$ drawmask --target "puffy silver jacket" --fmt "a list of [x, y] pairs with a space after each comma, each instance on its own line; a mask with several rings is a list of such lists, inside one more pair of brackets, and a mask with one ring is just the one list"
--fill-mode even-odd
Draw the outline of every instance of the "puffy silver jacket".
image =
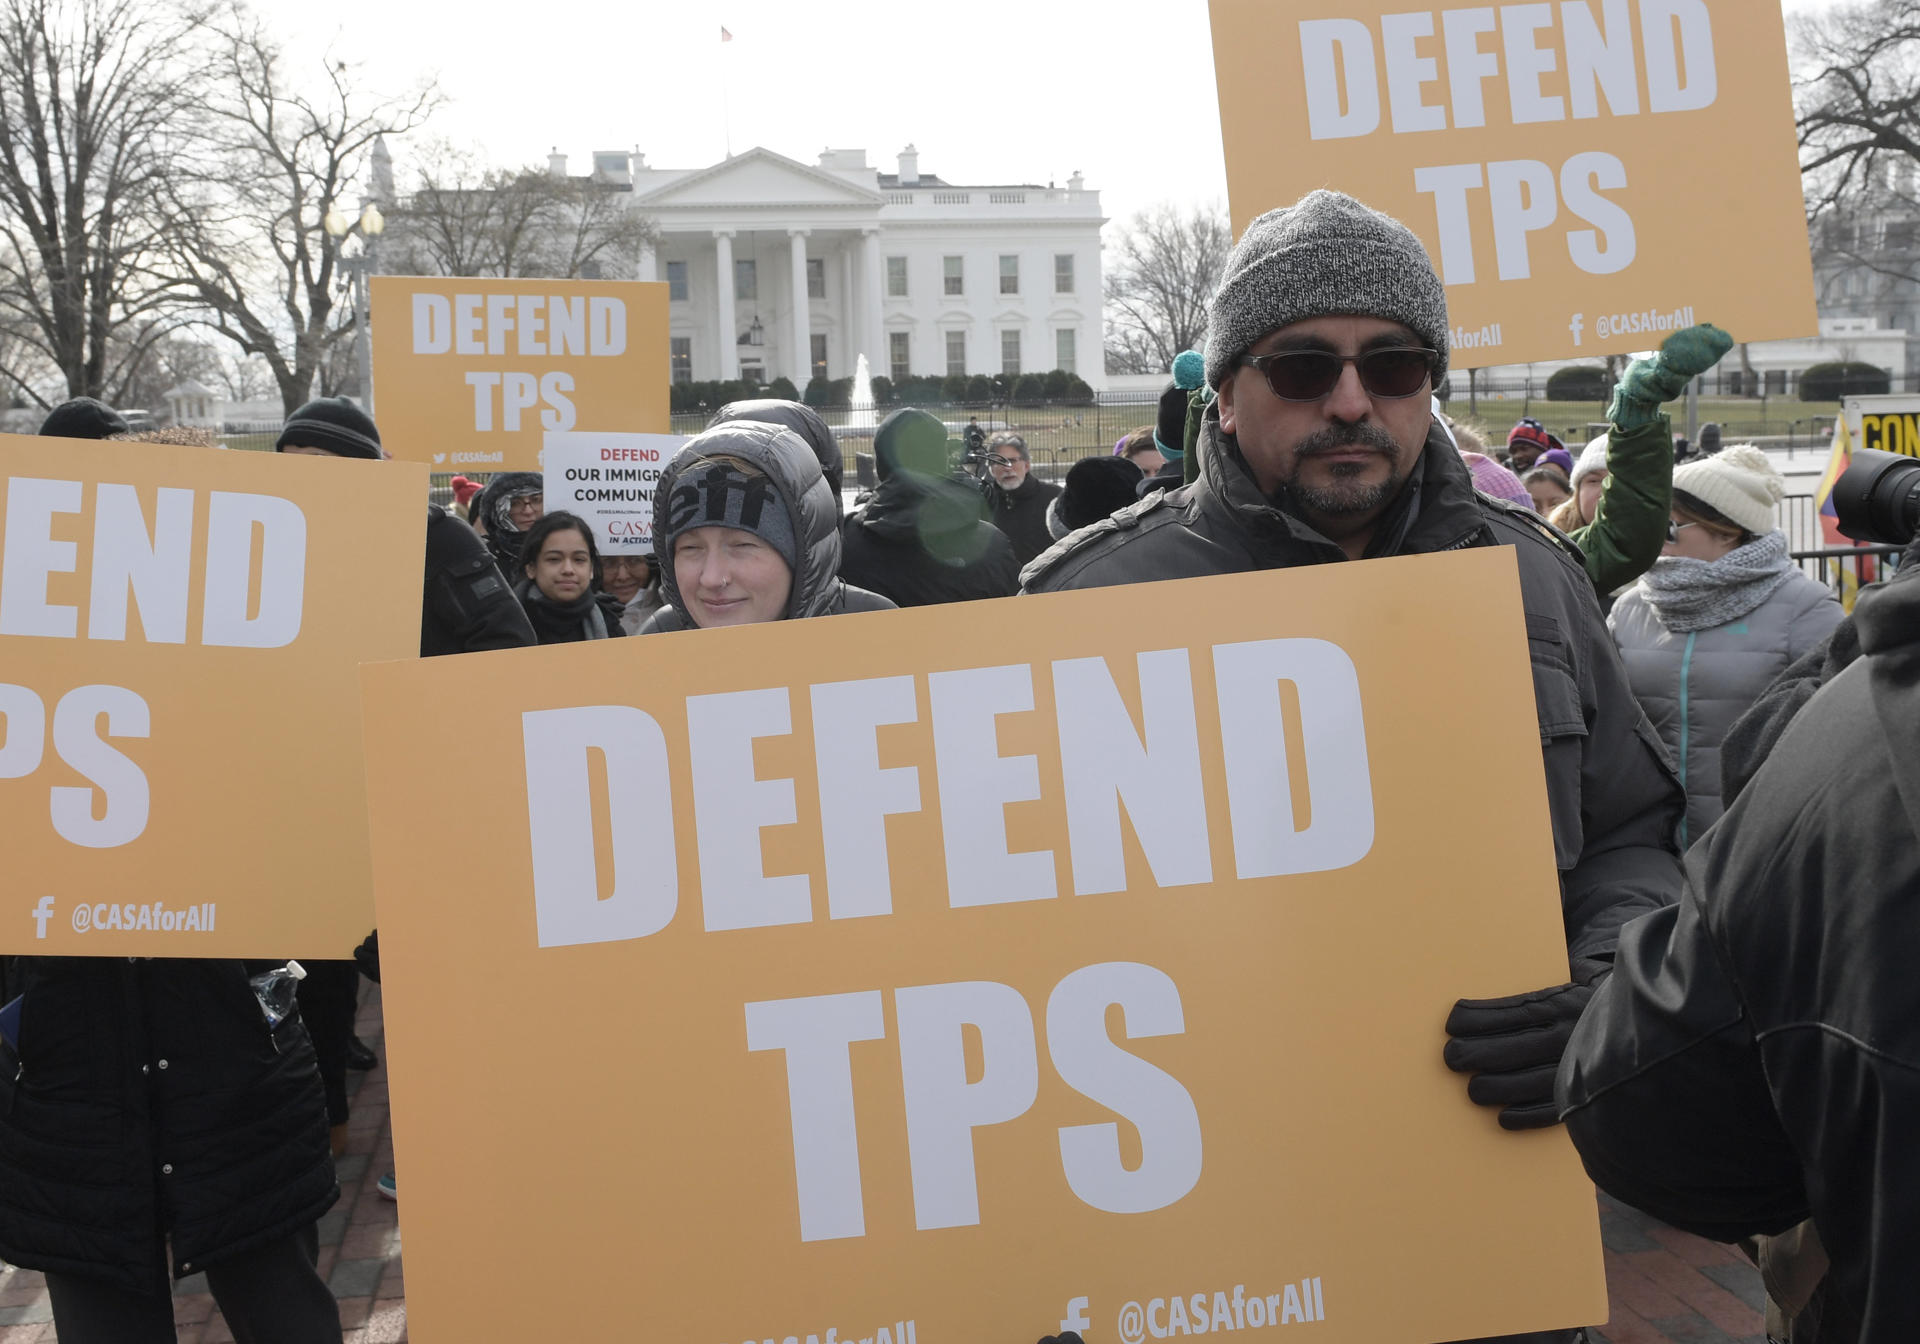
[[1608, 620], [1628, 674], [1629, 685], [1672, 756], [1689, 798], [1681, 839], [1683, 847], [1695, 841], [1723, 812], [1720, 748], [1731, 726], [1787, 666], [1824, 640], [1845, 614], [1827, 588], [1797, 572], [1745, 617], [1717, 627], [1689, 632], [1671, 632], [1660, 620], [1643, 586], [1637, 585], [1616, 602]]
[[691, 628], [676, 577], [671, 545], [666, 542], [670, 501], [679, 478], [692, 463], [708, 456], [726, 455], [751, 464], [769, 477], [792, 522], [799, 556], [784, 619], [894, 608], [894, 603], [876, 594], [845, 584], [839, 577], [841, 541], [837, 503], [813, 449], [792, 429], [769, 423], [737, 419], [710, 429], [682, 447], [663, 470], [655, 495], [653, 534], [659, 541], [658, 557], [664, 602], [639, 630], [643, 634]]

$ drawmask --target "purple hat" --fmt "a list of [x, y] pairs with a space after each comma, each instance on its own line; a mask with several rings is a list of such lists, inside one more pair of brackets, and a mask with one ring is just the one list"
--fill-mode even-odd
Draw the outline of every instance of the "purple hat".
[[1574, 464], [1572, 457], [1565, 448], [1556, 446], [1545, 451], [1536, 459], [1535, 466], [1550, 464], [1558, 466], [1570, 479]]
[[1480, 493], [1512, 502], [1531, 510], [1534, 506], [1530, 494], [1517, 476], [1492, 458], [1475, 452], [1463, 451], [1461, 455], [1469, 467], [1475, 488]]

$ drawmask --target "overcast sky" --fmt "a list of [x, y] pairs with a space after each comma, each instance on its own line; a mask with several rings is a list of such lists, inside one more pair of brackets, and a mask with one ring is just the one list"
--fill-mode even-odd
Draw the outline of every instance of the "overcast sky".
[[[919, 148], [921, 169], [964, 184], [1061, 181], [1080, 169], [1116, 220], [1158, 200], [1226, 199], [1205, 0], [1112, 0], [1095, 6], [1059, 0], [968, 0], [963, 4], [910, 4], [897, 0], [623, 0], [467, 0], [456, 6], [397, 0], [330, 0], [322, 5], [263, 0], [262, 9], [296, 47], [327, 48], [364, 65], [369, 83], [395, 89], [432, 74], [451, 100], [429, 129], [506, 164], [541, 162], [553, 146], [570, 155], [573, 172], [586, 172], [592, 150], [637, 148], [659, 167], [703, 167], [734, 151], [758, 144], [809, 163], [823, 147], [861, 147], [886, 172], [909, 140]], [[393, 145], [402, 190], [409, 184], [407, 146]], [[1824, 8], [1837, 0], [1785, 0], [1784, 9]], [[723, 23], [735, 41], [718, 40]]]

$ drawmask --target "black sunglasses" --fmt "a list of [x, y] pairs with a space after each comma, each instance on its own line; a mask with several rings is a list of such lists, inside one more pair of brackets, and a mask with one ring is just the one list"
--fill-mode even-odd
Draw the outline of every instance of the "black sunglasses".
[[1362, 387], [1370, 396], [1395, 399], [1417, 395], [1432, 377], [1439, 353], [1424, 347], [1380, 347], [1353, 356], [1318, 350], [1290, 350], [1259, 356], [1241, 355], [1235, 363], [1259, 369], [1276, 397], [1286, 401], [1308, 402], [1323, 399], [1335, 389], [1348, 362], [1354, 364]]

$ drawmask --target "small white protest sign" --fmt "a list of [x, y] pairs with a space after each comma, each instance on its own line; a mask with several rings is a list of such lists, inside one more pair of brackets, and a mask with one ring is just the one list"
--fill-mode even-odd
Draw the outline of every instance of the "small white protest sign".
[[592, 524], [595, 543], [603, 555], [624, 552], [649, 553], [653, 550], [652, 525], [655, 490], [663, 468], [688, 437], [680, 435], [618, 432], [552, 431], [545, 434], [543, 451], [544, 491], [548, 511], [569, 511]]

